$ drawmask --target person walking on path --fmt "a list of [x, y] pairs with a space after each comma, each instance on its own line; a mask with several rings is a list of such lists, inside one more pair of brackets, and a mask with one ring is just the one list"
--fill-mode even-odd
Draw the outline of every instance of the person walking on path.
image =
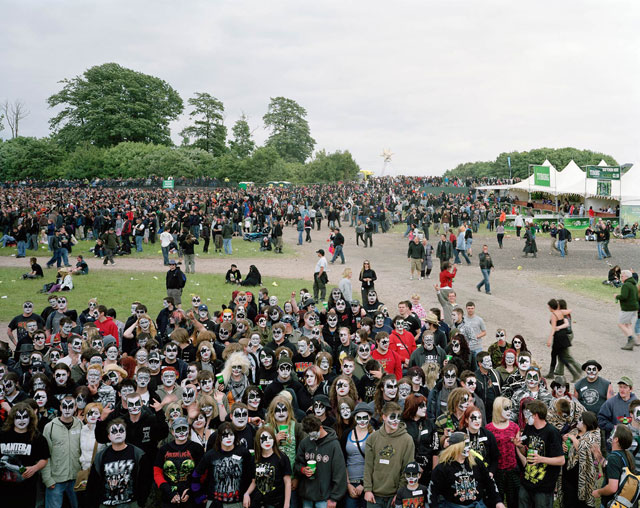
[[333, 244], [335, 249], [334, 254], [330, 263], [333, 264], [339, 255], [341, 259], [341, 264], [345, 264], [345, 260], [343, 252], [343, 246], [345, 241], [344, 237], [340, 232], [340, 228], [334, 228]]
[[314, 298], [316, 302], [325, 300], [326, 296], [326, 284], [328, 281], [328, 277], [326, 271], [328, 267], [328, 263], [325, 257], [325, 252], [322, 248], [315, 252], [318, 254], [318, 261], [317, 261], [314, 273], [314, 282], [313, 286]]
[[640, 345], [636, 340], [635, 333], [635, 325], [637, 318], [639, 307], [638, 288], [637, 283], [630, 270], [621, 270], [621, 280], [622, 284], [620, 294], [614, 298], [620, 303], [620, 310], [618, 322], [619, 327], [627, 339], [627, 343], [620, 349], [632, 351], [635, 345]]
[[494, 266], [491, 256], [488, 251], [488, 245], [483, 245], [482, 251], [479, 255], [479, 265], [483, 276], [483, 280], [476, 286], [479, 293], [483, 285], [485, 286], [485, 290], [486, 294], [491, 295], [490, 287], [490, 283], [489, 279], [491, 270]]
[[282, 254], [283, 244], [283, 235], [284, 223], [283, 219], [276, 222], [273, 231], [273, 235], [275, 246], [275, 252]]
[[232, 248], [232, 238], [234, 233], [233, 228], [228, 219], [226, 219], [222, 231], [222, 235], [223, 247], [225, 254], [230, 255], [233, 253]]
[[359, 277], [359, 281], [361, 282], [361, 292], [362, 302], [367, 302], [367, 296], [369, 292], [375, 290], [375, 282], [377, 278], [376, 272], [372, 269], [369, 261], [365, 260], [361, 269]]
[[[525, 241], [525, 245], [523, 249], [524, 255], [523, 257], [528, 257], [528, 254], [532, 254], [534, 258], [537, 257], [537, 246], [535, 238], [535, 229], [534, 225], [530, 223], [527, 227], [525, 231], [524, 237]], [[552, 241], [553, 244], [553, 238]]]
[[442, 234], [437, 246], [436, 251], [436, 256], [440, 261], [440, 270], [442, 271], [444, 262], [450, 261], [453, 256], [453, 247], [451, 243], [447, 239], [446, 235]]
[[105, 253], [103, 264], [105, 266], [109, 261], [113, 266], [115, 263], [113, 257], [115, 251], [117, 250], [119, 242], [118, 243], [118, 238], [113, 227], [110, 227], [107, 232], [102, 237]]
[[411, 274], [410, 279], [413, 280], [415, 270], [420, 274], [422, 266], [422, 261], [425, 255], [424, 246], [421, 244], [417, 234], [410, 243], [409, 241], [408, 254], [408, 260], [410, 263]]
[[561, 222], [558, 226], [557, 236], [558, 240], [558, 248], [563, 259], [566, 255], [565, 248], [567, 241], [567, 232], [564, 227], [564, 226]]
[[468, 257], [466, 251], [465, 226], [460, 226], [459, 231], [456, 242], [455, 260], [454, 263], [457, 264], [461, 264], [460, 257], [458, 256], [462, 255], [466, 261], [467, 265], [472, 265]]

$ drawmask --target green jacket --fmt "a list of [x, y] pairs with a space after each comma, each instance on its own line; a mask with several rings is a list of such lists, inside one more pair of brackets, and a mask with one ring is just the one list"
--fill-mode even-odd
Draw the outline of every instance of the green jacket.
[[400, 487], [406, 486], [404, 471], [406, 465], [414, 460], [415, 445], [413, 439], [407, 431], [405, 423], [401, 422], [396, 431], [388, 435], [383, 426], [372, 434], [366, 441], [365, 450], [364, 491], [371, 491], [375, 496], [390, 497], [394, 496]]
[[46, 465], [42, 470], [42, 479], [47, 489], [55, 484], [77, 479], [76, 478], [77, 474], [81, 467], [80, 462], [81, 447], [80, 443], [82, 424], [80, 420], [75, 417], [71, 429], [69, 429], [61, 422], [59, 418], [55, 418], [45, 426], [43, 434], [49, 445], [51, 457]]
[[226, 223], [223, 227], [222, 231], [222, 235], [223, 239], [227, 239], [232, 238], [233, 234], [233, 229], [231, 225]]
[[632, 276], [626, 279], [621, 288], [621, 293], [615, 297], [618, 300], [620, 304], [621, 311], [636, 311], [639, 309], [638, 290], [636, 282]]

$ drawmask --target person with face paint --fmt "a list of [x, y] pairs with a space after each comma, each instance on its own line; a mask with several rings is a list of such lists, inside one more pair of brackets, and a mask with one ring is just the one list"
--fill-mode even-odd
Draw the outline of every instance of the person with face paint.
[[427, 399], [422, 394], [416, 393], [408, 396], [404, 403], [404, 409], [402, 415], [402, 419], [406, 426], [407, 431], [414, 441], [415, 451], [415, 458], [422, 469], [422, 473], [419, 475], [420, 481], [428, 483], [432, 469], [437, 463], [437, 454], [440, 447], [438, 433], [432, 420], [427, 417]]
[[[390, 506], [393, 498], [400, 487], [406, 486], [406, 480], [402, 473], [408, 464], [414, 460], [415, 447], [413, 439], [408, 433], [405, 425], [401, 420], [401, 408], [396, 402], [389, 402], [384, 405], [381, 412], [382, 426], [367, 439], [365, 449], [365, 464], [363, 481], [364, 493], [364, 498], [367, 502], [377, 506], [384, 507]], [[388, 449], [394, 449], [394, 454], [384, 453]]]
[[[324, 377], [320, 369], [314, 365], [310, 365], [302, 372], [301, 381], [303, 383], [302, 387], [296, 395], [299, 408], [306, 413], [313, 409], [313, 399], [315, 395], [326, 393], [327, 389], [327, 384], [324, 380]], [[302, 337], [299, 342], [303, 340]]]
[[484, 402], [482, 398], [483, 394], [478, 388], [478, 384], [477, 379], [474, 373], [470, 371], [462, 371], [459, 376], [459, 386], [466, 389], [471, 396], [470, 401], [470, 405], [474, 405], [481, 410], [482, 417], [482, 421], [485, 422], [487, 421]]
[[256, 466], [256, 475], [244, 497], [244, 505], [268, 506], [289, 508], [291, 495], [291, 482], [292, 474], [290, 462], [285, 454], [281, 452], [273, 431], [268, 427], [262, 427], [256, 434], [254, 445]]
[[[46, 321], [45, 328], [49, 333], [50, 335], [54, 336], [59, 333], [62, 325], [62, 320], [67, 317], [74, 328], [75, 327], [78, 319], [77, 311], [67, 309], [67, 298], [64, 296], [59, 296], [57, 302], [57, 306], [54, 312], [50, 313]], [[70, 333], [71, 330], [69, 330], [66, 334]]]
[[574, 394], [578, 401], [584, 406], [586, 410], [594, 412], [597, 415], [604, 402], [614, 396], [614, 392], [612, 383], [598, 374], [602, 369], [600, 363], [595, 360], [589, 360], [581, 365], [581, 369], [585, 372], [585, 376], [574, 384]]
[[265, 418], [265, 411], [262, 405], [262, 393], [259, 387], [255, 385], [251, 385], [246, 388], [242, 401], [247, 407], [249, 411], [249, 417], [250, 421], [258, 421], [255, 419], [264, 420]]
[[231, 405], [236, 401], [241, 401], [244, 392], [251, 382], [249, 378], [250, 364], [246, 355], [242, 352], [237, 352], [228, 356], [222, 374], [224, 378], [227, 396]]
[[36, 505], [36, 496], [38, 477], [37, 473], [44, 468], [50, 456], [49, 448], [45, 439], [36, 428], [36, 415], [32, 408], [26, 403], [22, 402], [15, 405], [8, 414], [0, 435], [0, 490], [3, 502], [7, 506], [25, 508], [31, 508]]
[[275, 351], [266, 347], [259, 352], [258, 356], [260, 364], [256, 376], [256, 384], [264, 390], [278, 377], [277, 361], [275, 355]]
[[547, 412], [547, 405], [539, 400], [534, 400], [525, 404], [523, 413], [526, 423], [520, 441], [516, 443], [516, 449], [520, 463], [524, 468], [524, 472], [521, 478], [521, 487], [519, 493], [519, 507], [539, 506], [544, 502], [544, 506], [552, 506], [555, 487], [561, 468], [566, 463], [562, 445], [562, 438], [558, 430], [546, 422]]
[[[294, 470], [301, 473], [297, 491], [304, 507], [319, 508], [323, 506], [329, 508], [335, 508], [337, 501], [343, 498], [347, 490], [346, 486], [347, 480], [345, 462], [340, 445], [334, 430], [323, 425], [316, 416], [308, 415], [302, 420], [302, 426], [307, 435], [299, 445], [296, 456]], [[308, 460], [316, 460], [316, 467], [314, 472], [308, 465]]]
[[[25, 301], [23, 304], [23, 312], [11, 320], [8, 326], [7, 335], [10, 344], [17, 348], [17, 344], [24, 338], [32, 334], [37, 329], [45, 329], [45, 322], [41, 316], [33, 312], [34, 308], [33, 302], [29, 301]], [[34, 330], [27, 330], [27, 324], [33, 321], [37, 324]]]
[[[516, 368], [512, 374], [508, 376], [502, 387], [501, 395], [506, 397], [511, 398], [515, 392], [525, 387], [525, 377], [527, 372], [531, 367], [531, 354], [523, 352], [517, 356], [516, 363]], [[507, 352], [505, 352], [505, 360], [508, 361]]]
[[375, 340], [376, 335], [382, 332], [390, 334], [394, 330], [386, 321], [385, 315], [377, 310], [373, 317], [374, 325], [372, 326], [370, 334], [371, 338]]
[[171, 423], [171, 439], [159, 449], [156, 455], [153, 470], [154, 480], [161, 493], [162, 508], [176, 507], [185, 508], [193, 506], [194, 494], [191, 488], [191, 474], [204, 455], [204, 448], [199, 444], [189, 439], [189, 426], [186, 418], [180, 416]]
[[398, 380], [402, 377], [402, 361], [395, 352], [391, 351], [391, 344], [389, 336], [383, 332], [376, 335], [376, 349], [371, 352], [371, 357], [379, 362], [382, 366], [385, 372], [395, 375]]
[[405, 468], [404, 473], [407, 483], [406, 487], [401, 487], [396, 494], [394, 508], [402, 508], [405, 506], [425, 506], [427, 491], [428, 480], [425, 484], [420, 480], [421, 474], [421, 468], [417, 462], [411, 462]]
[[89, 507], [108, 506], [144, 506], [150, 492], [151, 476], [151, 466], [149, 457], [143, 450], [132, 444], [127, 437], [128, 428], [124, 420], [117, 418], [108, 423], [107, 430], [110, 445], [97, 454], [92, 466], [87, 484], [87, 498]]
[[[484, 506], [492, 508], [505, 508], [497, 489], [494, 481], [484, 464], [471, 453], [471, 448], [468, 437], [462, 432], [455, 432], [448, 439], [448, 446], [440, 453], [439, 462], [432, 473], [427, 496], [427, 502], [430, 507], [442, 506], [444, 508], [458, 506]], [[438, 505], [438, 499], [442, 499], [442, 504]]]
[[293, 371], [293, 365], [292, 360], [285, 356], [283, 356], [278, 360], [277, 369], [277, 377], [268, 385], [264, 391], [265, 400], [269, 400], [285, 389], [291, 388], [296, 393], [303, 388], [297, 377]]
[[179, 308], [181, 308], [181, 298], [183, 289], [186, 283], [187, 278], [186, 276], [177, 265], [176, 260], [169, 260], [169, 270], [166, 275], [166, 282], [167, 296], [173, 298], [174, 304]]
[[163, 309], [159, 313], [156, 319], [157, 330], [160, 335], [167, 335], [167, 327], [169, 324], [170, 316], [176, 309], [173, 298], [169, 297], [165, 297], [162, 302]]
[[520, 441], [520, 429], [512, 417], [512, 404], [509, 398], [498, 397], [494, 400], [492, 421], [486, 427], [495, 437], [499, 453], [497, 467], [494, 475], [501, 497], [505, 498], [508, 506], [518, 506], [518, 495], [520, 484], [520, 471], [518, 467], [515, 443]]
[[481, 412], [479, 408], [470, 404], [465, 411], [460, 422], [460, 430], [466, 433], [469, 440], [472, 452], [478, 460], [482, 461], [493, 476], [495, 476], [497, 470], [499, 453], [496, 439], [493, 434], [484, 427], [484, 420]]
[[[239, 506], [255, 475], [255, 466], [254, 461], [247, 447], [238, 445], [232, 425], [226, 421], [217, 428], [213, 445], [205, 454], [192, 474], [192, 491], [197, 505], [207, 500], [214, 506]], [[207, 477], [203, 481], [202, 477]]]
[[409, 360], [411, 355], [417, 348], [414, 335], [406, 328], [407, 326], [403, 317], [398, 315], [394, 319], [394, 331], [389, 335], [390, 344], [389, 349], [395, 353], [398, 356], [402, 363], [402, 368], [407, 368], [409, 365]]
[[49, 447], [50, 459], [41, 472], [43, 482], [46, 488], [45, 495], [45, 502], [47, 507], [62, 508], [65, 495], [73, 508], [78, 507], [76, 495], [73, 489], [80, 466], [79, 458], [81, 453], [80, 441], [82, 425], [81, 421], [74, 417], [76, 410], [76, 399], [71, 395], [66, 395], [60, 402], [60, 416], [54, 419], [45, 426], [43, 433]]
[[[187, 377], [187, 363], [178, 357], [179, 351], [179, 347], [178, 343], [172, 340], [164, 345], [164, 357], [162, 363], [163, 367], [172, 367], [178, 372], [178, 382]], [[183, 329], [177, 329], [170, 337], [176, 332], [175, 338], [180, 340], [183, 335]]]
[[81, 355], [84, 348], [86, 348], [85, 342], [83, 340], [82, 336], [76, 334], [72, 334], [69, 338], [67, 344], [67, 355], [61, 358], [59, 362], [65, 364], [71, 369], [77, 365], [81, 362]]

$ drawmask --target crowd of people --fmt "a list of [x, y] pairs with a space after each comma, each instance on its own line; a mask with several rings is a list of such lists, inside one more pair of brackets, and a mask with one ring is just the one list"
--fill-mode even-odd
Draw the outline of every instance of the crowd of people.
[[[20, 231], [20, 242], [38, 241], [43, 228], [53, 253], [51, 264], [67, 264], [74, 238], [105, 238], [105, 264], [113, 259], [115, 247], [161, 241], [165, 231], [177, 247], [188, 235], [206, 250], [218, 223], [230, 236], [221, 242], [242, 234], [249, 216], [258, 228], [297, 227], [321, 229], [323, 217], [333, 232], [331, 262], [319, 248], [312, 290], [302, 288], [283, 302], [263, 288], [247, 291], [235, 264], [228, 272], [229, 302], [219, 309], [209, 308], [203, 294], [181, 300], [186, 277], [167, 249], [167, 295], [160, 303], [136, 294], [126, 321], [119, 320], [106, 295], [90, 299], [85, 309], [70, 309], [64, 291], [25, 303], [8, 327], [8, 346], [0, 350], [0, 493], [8, 506], [76, 506], [260, 508], [497, 507], [606, 506], [616, 495], [625, 467], [634, 472], [640, 465], [640, 406], [629, 375], [604, 380], [597, 358], [578, 363], [571, 354], [571, 310], [561, 298], [548, 301], [550, 370], [542, 374], [546, 358], [534, 357], [522, 335], [497, 328], [494, 340], [473, 301], [459, 302], [453, 285], [457, 264], [473, 256], [473, 236], [480, 224], [500, 228], [505, 203], [486, 200], [475, 194], [426, 194], [398, 179], [380, 179], [336, 189], [333, 185], [271, 190], [257, 194], [231, 189], [166, 193], [160, 190], [73, 188], [55, 199], [46, 191], [13, 187], [0, 194], [2, 227]], [[424, 308], [417, 293], [395, 305], [382, 303], [375, 269], [365, 260], [359, 275], [361, 302], [353, 296], [351, 269], [345, 269], [338, 287], [327, 288], [327, 264], [344, 259], [340, 227], [368, 224], [372, 235], [399, 221], [405, 222], [411, 277], [431, 277], [434, 254], [442, 268], [432, 307]], [[620, 325], [632, 350], [637, 339], [638, 287], [633, 272], [620, 270]], [[494, 264], [485, 245], [477, 254], [483, 278], [476, 287], [490, 294], [489, 274]], [[428, 249], [430, 229], [441, 238], [435, 248]], [[262, 284], [256, 267], [244, 278]], [[184, 251], [185, 273], [193, 270]], [[533, 233], [534, 227], [523, 225], [523, 236]], [[564, 376], [565, 368], [571, 373], [573, 386]]]

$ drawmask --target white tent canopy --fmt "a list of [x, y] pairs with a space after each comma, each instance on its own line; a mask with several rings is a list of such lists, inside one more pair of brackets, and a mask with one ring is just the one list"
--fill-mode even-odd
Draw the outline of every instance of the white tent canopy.
[[[598, 180], [593, 178], [587, 179], [586, 192], [586, 197], [601, 197], [612, 200], [619, 200], [621, 193], [621, 186], [622, 180], [611, 180], [611, 192], [609, 196], [602, 196], [598, 194], [597, 184]], [[598, 166], [608, 166], [608, 164], [603, 160], [601, 160]], [[584, 190], [580, 193], [584, 195]]]
[[622, 195], [622, 202], [629, 201], [640, 201], [640, 169], [635, 166], [630, 169], [621, 177]]
[[535, 185], [535, 175], [531, 174], [528, 178], [510, 187], [515, 190], [523, 190], [529, 192], [543, 192], [555, 195], [557, 195], [557, 177], [558, 173], [554, 166], [546, 159], [540, 166], [549, 166], [550, 170], [550, 186], [543, 186]]
[[583, 195], [585, 191], [585, 179], [586, 175], [572, 159], [567, 166], [563, 170], [558, 173], [557, 182], [557, 194], [576, 194]]

